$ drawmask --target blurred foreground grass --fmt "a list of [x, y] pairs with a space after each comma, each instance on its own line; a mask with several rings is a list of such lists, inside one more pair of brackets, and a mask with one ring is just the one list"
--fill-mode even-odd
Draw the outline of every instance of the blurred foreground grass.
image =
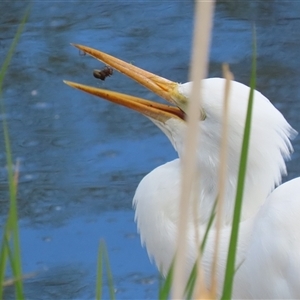
[[[9, 209], [6, 222], [3, 229], [0, 254], [0, 299], [2, 299], [4, 286], [10, 283], [15, 285], [15, 293], [16, 299], [24, 299], [22, 266], [21, 259], [21, 252], [18, 222], [17, 199], [18, 175], [18, 161], [14, 167], [10, 141], [8, 126], [5, 116], [5, 106], [2, 94], [2, 90], [4, 78], [14, 52], [29, 15], [29, 8], [28, 8], [19, 26], [0, 71], [0, 109], [1, 113], [4, 117], [2, 122], [6, 157], [6, 165], [8, 173], [9, 197]], [[5, 281], [5, 275], [7, 274], [8, 262], [13, 278], [8, 281]]]

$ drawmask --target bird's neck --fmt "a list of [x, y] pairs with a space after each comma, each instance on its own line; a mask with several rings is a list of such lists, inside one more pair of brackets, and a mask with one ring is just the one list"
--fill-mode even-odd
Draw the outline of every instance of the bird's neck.
[[[159, 269], [166, 275], [175, 253], [176, 245], [177, 229], [180, 212], [179, 208], [181, 175], [180, 168], [181, 161], [177, 159], [157, 168], [144, 177], [138, 187], [133, 201], [136, 211], [136, 219], [141, 236], [141, 240], [147, 247], [148, 253], [154, 258]], [[202, 199], [214, 199], [211, 201], [206, 202], [200, 200], [199, 213], [200, 222], [199, 227], [195, 228], [195, 222], [188, 223], [189, 228], [187, 240], [188, 246], [188, 258], [187, 273], [191, 270], [195, 261], [199, 246], [196, 238], [202, 238], [206, 229], [206, 222], [205, 220], [209, 218], [212, 206], [216, 196], [216, 190], [202, 189], [201, 190]], [[223, 225], [222, 234], [221, 249], [219, 259], [221, 265], [226, 261], [227, 254], [227, 245], [231, 227]], [[205, 265], [209, 266], [212, 260], [211, 253], [215, 244], [214, 227], [210, 231], [203, 260]], [[240, 239], [239, 242], [243, 249], [244, 240]], [[205, 182], [201, 182], [202, 187], [206, 186]], [[197, 229], [200, 229], [200, 235], [198, 235]], [[205, 176], [206, 180], [209, 180], [209, 176]], [[205, 193], [207, 198], [202, 197]], [[189, 220], [194, 220], [190, 217]]]
[[[245, 220], [255, 215], [272, 190], [281, 182], [281, 176], [285, 169], [285, 164], [284, 159], [278, 148], [270, 151], [267, 155], [262, 151], [250, 147], [248, 159], [246, 167], [246, 174], [242, 202], [242, 220]], [[200, 196], [200, 206], [199, 211], [200, 219], [200, 223], [204, 224], [208, 222], [215, 201], [219, 194], [218, 188], [218, 184], [220, 176], [220, 170], [219, 153], [212, 150], [208, 156], [200, 156], [199, 164], [200, 180], [199, 178]], [[227, 165], [225, 180], [225, 192], [223, 196], [224, 202], [223, 206], [224, 210], [223, 219], [224, 225], [231, 225], [233, 214], [237, 190], [239, 166], [239, 159], [240, 153], [234, 149], [229, 150], [229, 152], [226, 165]]]

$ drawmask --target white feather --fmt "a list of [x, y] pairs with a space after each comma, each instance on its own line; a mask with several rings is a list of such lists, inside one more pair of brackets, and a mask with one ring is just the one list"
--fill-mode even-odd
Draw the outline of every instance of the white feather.
[[[300, 298], [300, 286], [297, 281], [300, 276], [300, 206], [300, 178], [296, 179], [280, 186], [274, 191], [275, 186], [281, 183], [281, 176], [286, 173], [285, 160], [290, 158], [292, 147], [290, 141], [296, 133], [277, 109], [259, 92], [255, 91], [249, 152], [243, 204], [242, 219], [239, 236], [237, 263], [240, 267], [236, 274], [233, 294], [235, 298]], [[155, 169], [142, 180], [137, 189], [133, 202], [136, 212], [135, 216], [142, 242], [162, 273], [166, 274], [174, 257], [177, 225], [179, 216], [180, 172], [180, 158], [184, 149], [184, 144], [186, 125], [184, 121], [175, 118], [163, 123], [153, 120], [168, 137], [179, 154], [179, 158]], [[198, 164], [200, 173], [199, 220], [199, 231], [204, 232], [217, 192], [217, 182], [219, 169], [220, 145], [222, 122], [223, 98], [225, 80], [219, 78], [203, 79], [202, 86], [202, 107], [206, 115], [206, 119], [198, 122], [201, 129], [200, 141], [198, 153]], [[224, 222], [221, 235], [221, 247], [219, 259], [219, 287], [222, 287], [224, 269], [226, 262], [229, 237], [236, 189], [239, 161], [250, 88], [233, 80], [231, 86], [229, 104], [229, 155], [228, 159], [224, 216]], [[198, 247], [192, 225], [188, 233], [188, 262], [185, 272], [189, 274], [197, 255]], [[203, 265], [207, 275], [209, 275], [214, 247], [214, 229], [211, 229], [203, 259]], [[191, 83], [179, 85], [179, 92], [189, 98]]]

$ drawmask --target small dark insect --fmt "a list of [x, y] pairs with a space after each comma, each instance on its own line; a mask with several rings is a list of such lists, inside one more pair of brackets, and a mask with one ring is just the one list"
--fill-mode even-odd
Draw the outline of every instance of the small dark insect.
[[112, 75], [113, 73], [113, 69], [111, 67], [107, 66], [106, 65], [103, 69], [100, 70], [96, 70], [96, 68], [93, 72], [94, 77], [100, 79], [104, 81], [106, 77], [108, 77]]

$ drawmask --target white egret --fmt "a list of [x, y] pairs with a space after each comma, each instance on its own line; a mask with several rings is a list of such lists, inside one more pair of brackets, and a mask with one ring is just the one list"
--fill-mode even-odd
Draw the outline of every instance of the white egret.
[[[238, 269], [235, 276], [233, 298], [300, 298], [300, 178], [295, 179], [274, 188], [281, 183], [281, 176], [286, 173], [285, 160], [290, 158], [292, 150], [290, 140], [296, 133], [277, 109], [259, 92], [255, 90], [250, 144], [237, 255]], [[136, 191], [133, 201], [136, 212], [135, 216], [142, 242], [160, 270], [164, 275], [168, 270], [175, 253], [177, 224], [179, 216], [180, 172], [180, 159], [182, 155], [186, 125], [184, 118], [192, 83], [178, 84], [143, 70], [104, 53], [85, 46], [75, 45], [79, 49], [135, 80], [176, 106], [167, 106], [131, 96], [95, 88], [71, 82], [65, 82], [71, 86], [138, 111], [151, 119], [167, 136], [178, 153], [179, 158], [158, 167], [143, 178]], [[199, 214], [199, 232], [205, 230], [217, 192], [217, 186], [222, 119], [224, 79], [218, 78], [210, 78], [202, 81], [202, 98], [201, 117], [199, 124], [201, 131], [198, 159], [198, 165], [201, 171]], [[224, 275], [237, 181], [237, 176], [249, 91], [249, 87], [232, 80], [229, 103], [229, 155], [227, 167], [226, 191], [224, 203], [224, 221], [221, 231], [218, 276], [221, 290]], [[209, 275], [213, 257], [214, 243], [214, 228], [209, 235], [202, 261], [205, 274]], [[191, 270], [197, 256], [199, 247], [196, 243], [194, 231], [190, 230], [188, 234], [188, 252], [186, 274]]]

